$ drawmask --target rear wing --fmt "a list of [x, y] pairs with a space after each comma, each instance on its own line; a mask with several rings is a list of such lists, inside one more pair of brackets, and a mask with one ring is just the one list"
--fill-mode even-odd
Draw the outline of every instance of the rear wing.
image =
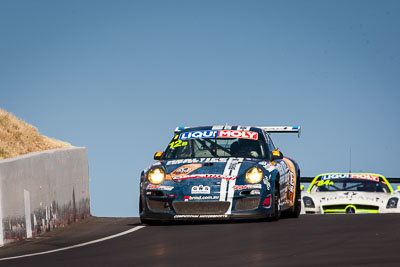
[[261, 126], [257, 128], [260, 128], [269, 133], [298, 133], [298, 137], [300, 137], [301, 131], [301, 127], [299, 126]]

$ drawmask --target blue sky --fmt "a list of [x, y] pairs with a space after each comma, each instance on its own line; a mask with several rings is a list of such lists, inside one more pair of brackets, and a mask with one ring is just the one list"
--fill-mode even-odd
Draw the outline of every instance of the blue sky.
[[323, 172], [349, 171], [349, 152], [351, 147], [351, 170], [380, 173], [388, 177], [400, 177], [398, 166], [400, 146], [398, 141], [400, 107], [400, 1], [217, 1], [71, 1], [22, 1], [0, 0], [0, 107], [37, 127], [42, 134], [87, 148], [91, 181], [91, 209], [94, 216], [138, 216], [138, 185], [141, 170], [154, 162], [153, 153], [165, 148], [176, 126], [189, 126], [223, 124], [238, 125], [301, 125], [303, 130], [300, 140], [294, 135], [274, 135], [275, 142], [283, 153], [297, 160], [304, 176], [314, 176]]

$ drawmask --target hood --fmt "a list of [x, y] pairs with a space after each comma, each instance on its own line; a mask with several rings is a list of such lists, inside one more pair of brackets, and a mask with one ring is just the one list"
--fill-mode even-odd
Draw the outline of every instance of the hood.
[[194, 158], [192, 159], [166, 160], [157, 163], [163, 165], [166, 171], [166, 180], [172, 180], [176, 181], [180, 180], [196, 178], [204, 178], [227, 179], [235, 179], [243, 176], [248, 169], [256, 165], [261, 161], [260, 159], [240, 158]]

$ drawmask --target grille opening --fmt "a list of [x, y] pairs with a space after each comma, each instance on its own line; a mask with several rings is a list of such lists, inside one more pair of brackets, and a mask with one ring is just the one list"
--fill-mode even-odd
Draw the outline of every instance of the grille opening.
[[[338, 204], [336, 205], [324, 205], [323, 207], [324, 211], [327, 210], [345, 210], [348, 205], [349, 207], [349, 204]], [[379, 210], [379, 207], [374, 205], [356, 204], [352, 204], [350, 205], [355, 206], [356, 210]]]
[[151, 211], [163, 212], [167, 212], [171, 210], [167, 199], [151, 199], [147, 198], [147, 202], [149, 209], [153, 210]]
[[260, 201], [260, 197], [247, 197], [245, 198], [240, 198], [236, 199], [235, 210], [238, 211], [253, 210], [258, 208]]
[[244, 196], [249, 195], [250, 195], [251, 190], [244, 190], [240, 192], [240, 195], [246, 195]]
[[177, 201], [172, 204], [176, 214], [183, 215], [221, 215], [226, 213], [229, 208], [230, 204], [230, 202], [224, 202], [220, 201], [216, 202], [212, 201], [207, 202], [205, 201], [192, 201], [194, 202], [186, 201]]

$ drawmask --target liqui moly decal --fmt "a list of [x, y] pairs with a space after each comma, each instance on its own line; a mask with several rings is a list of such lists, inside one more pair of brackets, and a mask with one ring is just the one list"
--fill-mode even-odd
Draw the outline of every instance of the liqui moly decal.
[[252, 139], [257, 140], [258, 138], [258, 133], [256, 132], [247, 131], [229, 130], [222, 130], [218, 132], [218, 137], [223, 138], [239, 138]]
[[257, 140], [258, 138], [258, 133], [256, 132], [247, 131], [233, 130], [204, 130], [206, 131], [201, 131], [185, 132], [180, 134], [179, 138], [180, 140], [184, 140], [200, 138], [240, 138]]
[[379, 181], [379, 177], [375, 175], [367, 174], [348, 174], [344, 173], [342, 174], [333, 174], [325, 175], [321, 177], [321, 180], [342, 179], [346, 178], [363, 179], [370, 180], [378, 182]]
[[238, 177], [236, 176], [230, 175], [212, 174], [193, 174], [195, 175], [191, 175], [179, 176], [173, 177], [173, 180], [178, 180], [195, 179], [199, 179], [203, 178], [210, 179], [219, 179], [230, 180], [234, 180]]
[[213, 130], [208, 130], [204, 131], [200, 131], [186, 132], [180, 134], [179, 139], [182, 140], [192, 139], [201, 138], [213, 138], [217, 137], [219, 131]]

